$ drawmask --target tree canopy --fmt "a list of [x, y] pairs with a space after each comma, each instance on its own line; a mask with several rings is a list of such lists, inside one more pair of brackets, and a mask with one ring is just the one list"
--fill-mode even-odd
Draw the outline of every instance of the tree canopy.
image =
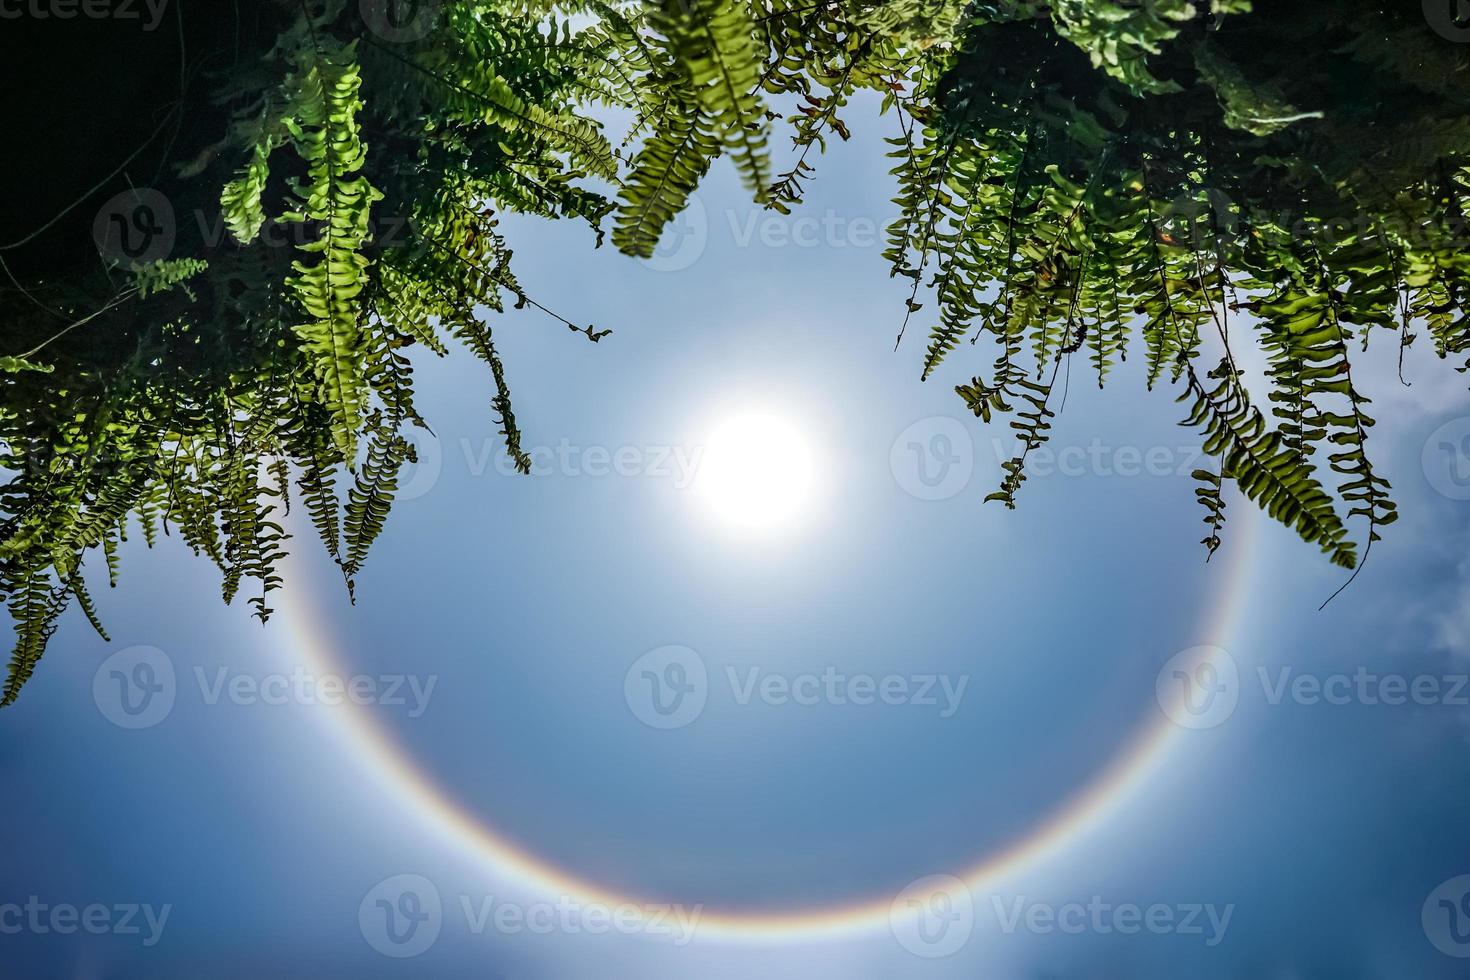
[[[5, 70], [16, 112], [9, 169], [15, 205], [1, 239], [0, 589], [18, 634], [2, 701], [12, 702], [40, 660], [61, 612], [74, 601], [105, 637], [81, 572], [84, 558], [99, 551], [114, 579], [123, 536], [173, 534], [220, 569], [226, 602], [243, 593], [261, 621], [269, 617], [287, 537], [281, 517], [295, 499], [352, 588], [385, 521], [418, 425], [410, 349], [467, 350], [488, 367], [487, 400], [516, 466], [529, 469], [492, 325], [505, 303], [535, 307], [592, 343], [609, 331], [563, 318], [519, 285], [500, 216], [521, 213], [586, 222], [591, 241], [647, 258], [718, 157], [727, 157], [761, 206], [796, 209], [829, 141], [848, 138], [855, 96], [874, 92], [889, 130], [898, 215], [886, 238], [903, 328], [926, 332], [921, 374], [982, 341], [981, 371], [956, 393], [981, 421], [1008, 420], [1020, 441], [992, 498], [1015, 507], [1031, 452], [1049, 436], [1059, 372], [1076, 354], [1101, 384], [1127, 354], [1145, 359], [1149, 386], [1170, 386], [1213, 463], [1197, 472], [1209, 554], [1221, 545], [1227, 485], [1344, 567], [1356, 568], [1397, 509], [1366, 448], [1374, 421], [1352, 372], [1375, 333], [1392, 358], [1422, 335], [1461, 372], [1470, 356], [1470, 264], [1462, 203], [1470, 186], [1470, 31], [1437, 7], [1344, 0], [652, 0], [628, 2], [262, 0], [225, 13], [176, 3], [155, 31], [77, 22], [17, 25], [35, 41]], [[1233, 355], [1241, 344], [1259, 345], [1269, 358], [1269, 406], [1253, 404]], [[609, 134], [606, 108], [632, 117], [627, 132]]]

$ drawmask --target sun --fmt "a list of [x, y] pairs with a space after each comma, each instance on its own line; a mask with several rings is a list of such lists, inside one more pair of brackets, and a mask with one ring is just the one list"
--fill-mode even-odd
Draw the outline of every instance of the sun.
[[813, 477], [812, 454], [800, 431], [787, 420], [771, 414], [754, 412], [730, 416], [715, 426], [705, 442], [696, 472], [695, 487], [712, 514], [726, 523], [743, 529], [769, 529], [790, 524], [802, 511], [810, 496]]

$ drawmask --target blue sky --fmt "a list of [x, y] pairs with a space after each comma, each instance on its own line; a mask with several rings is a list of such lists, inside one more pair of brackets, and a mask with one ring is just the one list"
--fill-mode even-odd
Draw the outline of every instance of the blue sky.
[[[989, 353], [965, 346], [935, 379], [919, 384], [924, 315], [894, 354], [905, 280], [890, 280], [880, 254], [890, 191], [875, 124], [826, 160], [806, 208], [789, 219], [754, 211], [723, 167], [653, 266], [593, 248], [582, 228], [508, 221], [522, 283], [548, 307], [615, 332], [595, 347], [534, 312], [508, 314], [495, 327], [537, 476], [511, 477], [496, 461], [488, 375], [466, 357], [420, 361], [421, 407], [435, 429], [349, 606], [310, 533], [297, 535], [288, 608], [267, 628], [219, 604], [214, 576], [175, 542], [126, 548], [121, 586], [98, 598], [115, 642], [105, 645], [72, 613], [0, 735], [10, 843], [0, 861], [0, 951], [17, 977], [998, 977], [1449, 977], [1463, 975], [1469, 889], [1467, 709], [1466, 524], [1459, 474], [1470, 409], [1463, 378], [1419, 351], [1401, 388], [1385, 358], [1365, 382], [1382, 419], [1370, 442], [1404, 512], [1352, 589], [1318, 613], [1342, 577], [1312, 550], [1231, 498], [1224, 548], [1207, 566], [1189, 474], [1198, 445], [1167, 390], [1148, 393], [1130, 364], [1100, 393], [1082, 361], [1074, 365], [1066, 409], [1014, 512], [986, 503], [1012, 440], [965, 414], [952, 386], [989, 369]], [[809, 449], [812, 483], [796, 516], [766, 533], [722, 522], [685, 477], [723, 421], [752, 414], [780, 417]], [[1206, 644], [1220, 649], [1203, 675], [1187, 657], [1183, 671], [1234, 705], [1184, 712], [1168, 697], [1173, 657]], [[167, 674], [173, 701], [129, 716], [116, 685]], [[697, 684], [689, 718], [651, 714], [652, 678]], [[901, 912], [855, 917], [836, 933], [790, 928], [803, 913], [862, 905]], [[477, 843], [489, 834], [561, 875], [522, 874]], [[639, 904], [641, 921], [597, 930], [610, 895]], [[364, 705], [329, 705], [331, 673], [355, 683]], [[981, 878], [951, 878], [1019, 847], [1026, 854]], [[371, 741], [389, 745], [417, 776], [411, 789]], [[1107, 779], [1145, 741], [1146, 761]], [[740, 931], [719, 927], [730, 914], [756, 920]], [[1026, 847], [1065, 813], [1065, 830]]]

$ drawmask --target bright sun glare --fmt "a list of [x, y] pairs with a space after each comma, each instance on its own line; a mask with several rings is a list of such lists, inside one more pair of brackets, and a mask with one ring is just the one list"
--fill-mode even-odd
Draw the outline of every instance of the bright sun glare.
[[784, 419], [764, 414], [744, 414], [724, 419], [709, 436], [697, 469], [696, 486], [714, 514], [731, 524], [750, 529], [769, 528], [786, 523], [800, 512], [810, 493], [813, 474], [812, 455], [800, 432]]

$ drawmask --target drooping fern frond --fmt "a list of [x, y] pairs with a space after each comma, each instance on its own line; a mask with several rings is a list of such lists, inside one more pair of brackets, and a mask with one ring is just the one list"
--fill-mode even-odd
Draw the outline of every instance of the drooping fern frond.
[[308, 319], [294, 326], [321, 384], [321, 398], [333, 417], [333, 433], [344, 458], [352, 459], [368, 395], [360, 364], [362, 347], [360, 295], [365, 285], [369, 261], [362, 250], [369, 238], [370, 208], [382, 195], [361, 175], [366, 155], [356, 117], [362, 106], [359, 96], [361, 81], [352, 44], [331, 51], [304, 46], [296, 64], [291, 103], [294, 112], [284, 121], [299, 154], [307, 166], [307, 178], [296, 185], [294, 208], [282, 216], [286, 221], [315, 223], [318, 237], [297, 247], [314, 258], [293, 261], [296, 275], [287, 281]]
[[1301, 465], [1294, 451], [1283, 446], [1280, 433], [1269, 428], [1263, 416], [1251, 403], [1229, 363], [1224, 361], [1207, 376], [1215, 382], [1210, 388], [1190, 370], [1187, 374], [1187, 387], [1178, 400], [1191, 406], [1183, 424], [1197, 428], [1204, 434], [1203, 452], [1220, 459], [1223, 469], [1240, 488], [1243, 494], [1271, 517], [1295, 529], [1305, 542], [1319, 545], [1334, 563], [1350, 569], [1356, 564], [1356, 552], [1334, 510], [1331, 497]]
[[17, 642], [11, 657], [0, 705], [13, 703], [21, 688], [31, 677], [57, 627], [57, 620], [64, 608], [68, 590], [63, 586], [55, 586], [45, 569], [32, 567], [18, 576], [6, 576], [13, 582], [19, 582], [7, 591], [7, 602], [17, 637]]
[[383, 427], [376, 430], [368, 444], [367, 456], [350, 490], [343, 520], [344, 544], [343, 571], [351, 594], [355, 594], [356, 578], [373, 543], [384, 528], [393, 497], [397, 490], [399, 472], [404, 462], [413, 458], [412, 445], [391, 427]]
[[612, 237], [614, 245], [623, 252], [643, 258], [652, 258], [664, 228], [686, 207], [691, 196], [720, 150], [720, 143], [712, 132], [701, 108], [696, 105], [682, 106], [667, 119], [664, 128], [647, 139], [635, 158], [623, 189], [623, 201]]
[[687, 90], [722, 147], [728, 151], [744, 181], [759, 202], [764, 200], [770, 181], [767, 122], [759, 88], [763, 60], [756, 47], [755, 30], [747, 0], [657, 0], [650, 13], [650, 25], [665, 39], [671, 62], [681, 68], [686, 77]]

